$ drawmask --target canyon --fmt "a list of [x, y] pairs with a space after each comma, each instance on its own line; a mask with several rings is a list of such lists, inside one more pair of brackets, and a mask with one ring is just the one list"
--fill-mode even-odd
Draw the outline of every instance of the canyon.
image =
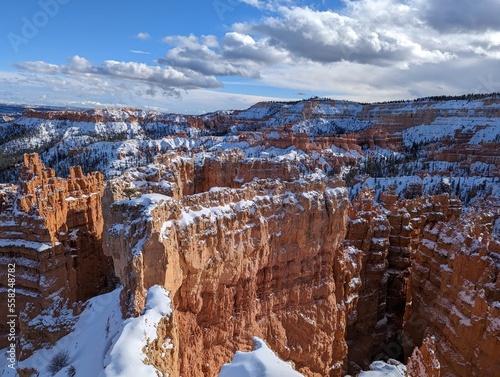
[[[499, 369], [500, 347], [500, 214], [498, 136], [499, 99], [488, 99], [474, 105], [455, 101], [360, 105], [337, 101], [313, 100], [291, 104], [259, 104], [246, 111], [179, 118], [124, 109], [120, 112], [25, 112], [17, 124], [45, 129], [44, 153], [25, 154], [14, 175], [10, 166], [5, 171], [19, 182], [0, 184], [0, 259], [3, 264], [16, 263], [20, 375], [35, 375], [46, 367], [32, 362], [39, 351], [70, 335], [90, 306], [85, 301], [114, 290], [118, 279], [120, 286], [116, 301], [124, 326], [102, 344], [107, 344], [101, 375], [110, 375], [120, 360], [116, 353], [126, 325], [151, 315], [153, 298], [160, 296], [156, 287], [166, 290], [172, 312], [157, 317], [152, 333], [138, 351], [144, 363], [162, 376], [216, 376], [237, 350], [250, 351], [253, 337], [261, 338], [282, 360], [291, 361], [294, 369], [305, 376], [337, 376], [363, 374], [374, 360], [398, 360], [407, 364], [408, 376], [494, 376]], [[23, 141], [37, 149], [33, 130], [3, 143], [2, 153]], [[96, 155], [86, 166], [103, 172], [85, 172], [68, 164], [90, 155]], [[5, 271], [1, 272], [0, 298], [7, 298]], [[148, 140], [146, 136], [163, 129], [171, 134]], [[69, 176], [60, 179], [41, 160]], [[116, 331], [109, 316], [106, 333]], [[64, 137], [58, 137], [59, 128], [65, 128]]]

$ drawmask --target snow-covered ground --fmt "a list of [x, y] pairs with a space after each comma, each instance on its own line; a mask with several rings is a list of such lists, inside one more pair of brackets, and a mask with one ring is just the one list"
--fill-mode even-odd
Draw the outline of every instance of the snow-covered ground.
[[237, 351], [230, 363], [223, 365], [218, 377], [299, 377], [303, 375], [294, 370], [290, 364], [283, 361], [270, 349], [261, 338], [253, 337], [254, 345], [253, 351], [249, 352], [245, 352]]
[[[84, 310], [76, 319], [73, 331], [55, 343], [52, 348], [37, 350], [33, 355], [19, 363], [18, 368], [33, 368], [39, 371], [39, 377], [66, 377], [71, 375], [75, 377], [87, 377], [91, 376], [108, 377], [158, 377], [155, 368], [144, 363], [147, 358], [143, 351], [147, 345], [156, 339], [156, 330], [160, 320], [171, 315], [170, 301], [167, 291], [158, 286], [153, 286], [148, 291], [145, 310], [139, 317], [123, 320], [120, 307], [119, 298], [121, 288], [110, 293], [92, 298], [88, 301]], [[0, 377], [13, 377], [18, 376], [15, 370], [8, 367], [6, 357], [1, 357], [0, 362]], [[64, 365], [57, 373], [50, 372], [50, 366], [56, 355], [62, 355], [65, 360]], [[166, 350], [173, 345], [165, 344]], [[3, 349], [1, 353], [5, 355], [7, 350]]]
[[[405, 377], [406, 367], [398, 361], [390, 359], [387, 363], [382, 361], [376, 361], [371, 364], [369, 371], [362, 372], [356, 377]], [[414, 377], [420, 377], [419, 375]]]

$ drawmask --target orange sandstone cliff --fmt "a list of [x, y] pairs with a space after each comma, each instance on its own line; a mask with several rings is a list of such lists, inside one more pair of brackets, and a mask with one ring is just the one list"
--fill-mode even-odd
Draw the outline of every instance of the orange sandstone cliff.
[[[105, 184], [102, 174], [96, 173], [85, 176], [79, 168], [70, 168], [70, 175], [67, 179], [57, 178], [53, 170], [44, 166], [36, 155], [24, 155], [24, 161], [20, 168], [20, 186], [5, 186], [0, 193], [0, 257], [3, 263], [15, 263], [16, 287], [16, 313], [21, 313], [19, 317], [19, 333], [23, 347], [21, 357], [28, 356], [34, 345], [54, 342], [71, 328], [71, 323], [58, 322], [59, 313], [71, 311], [74, 303], [86, 300], [106, 290], [113, 279], [111, 259], [102, 253], [101, 239], [103, 224], [101, 200]], [[0, 296], [6, 297], [6, 288], [7, 274], [2, 270]], [[42, 315], [48, 315], [54, 319], [48, 326]], [[0, 333], [6, 334], [4, 324], [0, 324]], [[2, 337], [0, 347], [5, 346], [6, 339]]]
[[[282, 359], [292, 361], [296, 369], [307, 376], [338, 376], [361, 371], [378, 358], [393, 358], [408, 362], [408, 376], [494, 376], [499, 369], [500, 339], [499, 285], [500, 248], [498, 231], [499, 207], [495, 202], [484, 202], [462, 214], [460, 201], [446, 194], [430, 196], [407, 195], [410, 199], [398, 198], [394, 191], [383, 192], [375, 203], [374, 193], [364, 189], [350, 204], [344, 183], [321, 174], [302, 173], [296, 160], [245, 159], [239, 151], [212, 154], [198, 162], [190, 154], [174, 153], [157, 157], [155, 163], [143, 168], [129, 170], [122, 178], [111, 181], [106, 188], [101, 173], [83, 175], [79, 168], [71, 168], [69, 179], [56, 178], [52, 169], [46, 169], [35, 155], [24, 156], [20, 186], [3, 185], [0, 194], [0, 257], [3, 263], [16, 263], [18, 302], [24, 357], [42, 344], [50, 344], [72, 329], [70, 322], [58, 322], [65, 312], [79, 308], [72, 305], [106, 290], [112, 283], [111, 261], [124, 288], [120, 299], [124, 316], [136, 316], [144, 309], [146, 290], [155, 284], [167, 288], [173, 303], [173, 316], [163, 319], [158, 329], [158, 340], [147, 345], [148, 362], [171, 376], [216, 376], [222, 365], [230, 360], [237, 349], [250, 349], [252, 336], [263, 338]], [[0, 295], [5, 295], [5, 275], [1, 276]], [[173, 347], [165, 351], [161, 346], [168, 337]], [[46, 314], [56, 319], [48, 328], [44, 320]]]
[[[104, 237], [104, 249], [115, 260], [115, 271], [125, 286], [122, 302], [124, 312], [132, 315], [143, 309], [146, 289], [155, 283], [164, 286], [170, 291], [174, 306], [174, 314], [168, 335], [174, 342], [174, 354], [172, 361], [179, 360], [178, 364], [169, 366], [173, 376], [215, 376], [223, 363], [230, 361], [235, 350], [249, 348], [252, 335], [263, 337], [285, 360], [293, 360], [297, 369], [309, 376], [340, 376], [347, 350], [344, 338], [347, 291], [345, 287], [356, 273], [359, 263], [340, 247], [345, 234], [348, 204], [347, 191], [339, 182], [318, 178], [289, 180], [263, 179], [250, 182], [236, 188], [204, 187], [207, 191], [181, 197], [177, 199], [151, 194], [116, 202], [107, 216]], [[266, 174], [265, 165], [253, 164], [240, 176]], [[231, 160], [221, 159], [221, 165], [232, 164]], [[212, 167], [215, 161], [206, 161]], [[153, 363], [162, 363], [158, 358]]]

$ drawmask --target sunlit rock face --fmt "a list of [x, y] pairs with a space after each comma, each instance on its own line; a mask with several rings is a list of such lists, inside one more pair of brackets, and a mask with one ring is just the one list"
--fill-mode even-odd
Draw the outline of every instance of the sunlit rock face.
[[[262, 337], [286, 360], [293, 360], [297, 369], [309, 376], [340, 375], [347, 350], [345, 339], [345, 306], [349, 281], [359, 273], [357, 255], [350, 255], [342, 246], [346, 228], [348, 204], [347, 191], [340, 182], [315, 174], [300, 179], [286, 163], [276, 168], [286, 179], [259, 179], [244, 183], [250, 176], [245, 169], [257, 176], [272, 176], [272, 166], [265, 163], [237, 164], [226, 156], [217, 161], [207, 160], [210, 169], [201, 169], [202, 174], [222, 174], [215, 167], [238, 172], [235, 177], [237, 188], [203, 186], [207, 191], [175, 198], [154, 193], [115, 202], [106, 216], [105, 249], [114, 259], [116, 272], [125, 286], [122, 302], [124, 312], [132, 316], [143, 309], [146, 289], [153, 284], [163, 285], [171, 292], [175, 306], [174, 315], [179, 365], [176, 373], [185, 376], [216, 375], [222, 364], [229, 361], [235, 350], [248, 348], [253, 334]], [[193, 181], [218, 182], [209, 177], [194, 177]], [[118, 196], [116, 187], [112, 181], [109, 194]]]
[[452, 376], [496, 375], [499, 365], [497, 356], [500, 351], [500, 334], [499, 321], [500, 317], [499, 298], [500, 243], [493, 230], [493, 226], [499, 219], [499, 206], [490, 202], [448, 222], [442, 221], [424, 226], [418, 247], [412, 257], [412, 270], [409, 290], [410, 294], [403, 331], [403, 344], [408, 353], [415, 346], [420, 344], [426, 335], [434, 335], [436, 343], [436, 354], [441, 366], [441, 376]]
[[[285, 361], [292, 361], [295, 369], [306, 376], [336, 376], [366, 371], [376, 359], [408, 361], [408, 370], [419, 375], [464, 376], [495, 375], [499, 341], [498, 319], [499, 209], [498, 155], [500, 100], [486, 97], [479, 99], [401, 101], [392, 103], [366, 104], [320, 99], [292, 102], [261, 103], [242, 111], [223, 111], [197, 117], [128, 109], [50, 112], [30, 111], [1, 125], [0, 177], [20, 177], [15, 185], [0, 185], [0, 257], [3, 264], [16, 263], [23, 357], [41, 345], [50, 345], [71, 329], [81, 302], [113, 286], [113, 269], [123, 285], [120, 301], [124, 317], [143, 316], [147, 308], [147, 292], [157, 284], [170, 292], [173, 314], [158, 322], [157, 337], [144, 351], [151, 366], [172, 376], [215, 376], [236, 350], [250, 350], [252, 336], [261, 338]], [[38, 150], [41, 156], [25, 156], [18, 175], [9, 171], [26, 150]], [[2, 279], [0, 296], [8, 292]], [[77, 162], [82, 168], [68, 168]]]
[[[108, 291], [113, 283], [112, 260], [103, 254], [101, 240], [103, 225], [101, 198], [106, 184], [101, 173], [83, 175], [80, 168], [72, 168], [68, 179], [56, 178], [54, 171], [41, 163], [37, 155], [24, 155], [24, 160], [20, 168], [20, 181], [18, 186], [3, 186], [0, 195], [0, 258], [4, 264], [15, 264], [16, 286], [16, 311], [19, 315], [19, 334], [22, 347], [21, 358], [29, 355], [32, 350], [44, 344], [49, 344], [71, 329], [71, 321], [66, 319], [64, 315], [72, 312], [77, 302], [82, 302], [100, 293]], [[7, 271], [2, 270], [2, 281], [7, 279]], [[7, 297], [6, 289], [2, 289], [1, 296]]]

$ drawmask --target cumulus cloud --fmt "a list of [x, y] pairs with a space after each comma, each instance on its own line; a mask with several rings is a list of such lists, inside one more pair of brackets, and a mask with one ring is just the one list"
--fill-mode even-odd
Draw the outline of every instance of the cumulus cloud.
[[[363, 101], [405, 98], [430, 94], [451, 94], [499, 91], [498, 62], [500, 58], [500, 8], [500, 0], [483, 0], [480, 4], [462, 0], [343, 0], [343, 6], [332, 10], [327, 8], [327, 1], [317, 8], [305, 5], [303, 0], [238, 0], [261, 11], [261, 18], [230, 25], [224, 35], [171, 35], [164, 38], [166, 53], [153, 64], [108, 60], [97, 65], [80, 56], [71, 57], [66, 64], [58, 65], [40, 61], [17, 63], [17, 68], [48, 79], [80, 82], [86, 89], [112, 93], [118, 86], [122, 93], [149, 98], [161, 95], [178, 95], [181, 90], [217, 88], [223, 85], [216, 77], [229, 76], [256, 79], [262, 85], [316, 93]], [[150, 39], [149, 33], [141, 32], [135, 36], [140, 39]], [[144, 53], [139, 50], [129, 50], [134, 53]], [[25, 76], [23, 80], [33, 80]]]
[[170, 67], [151, 66], [143, 63], [133, 62], [122, 62], [111, 60], [107, 60], [99, 65], [95, 65], [85, 58], [78, 56], [72, 56], [66, 65], [55, 65], [41, 61], [29, 62], [21, 62], [14, 65], [19, 69], [30, 72], [54, 75], [107, 78], [120, 81], [124, 84], [135, 82], [145, 84], [150, 88], [148, 93], [153, 93], [155, 88], [161, 90], [164, 95], [178, 94], [179, 89], [184, 90], [204, 88], [217, 88], [222, 86], [222, 83], [213, 76], [209, 76], [190, 70], [181, 70]]
[[240, 62], [236, 60], [227, 59], [221, 52], [217, 38], [213, 36], [206, 36], [199, 38], [193, 35], [188, 36], [170, 36], [163, 39], [164, 42], [176, 46], [168, 51], [164, 58], [159, 59], [159, 63], [168, 66], [180, 68], [187, 68], [205, 75], [228, 76], [238, 76], [251, 78], [255, 78], [259, 77], [258, 67], [256, 63], [252, 61]]
[[[500, 58], [500, 33], [448, 33], [445, 20], [438, 29], [434, 17], [451, 17], [453, 25], [460, 24], [459, 17], [449, 16], [450, 1], [426, 0], [344, 0], [345, 7], [341, 11], [319, 10], [306, 6], [296, 6], [290, 1], [274, 1], [271, 8], [268, 3], [255, 0], [244, 1], [260, 9], [273, 9], [272, 15], [255, 22], [245, 22], [233, 24], [230, 31], [219, 39], [213, 35], [198, 37], [193, 35], [165, 37], [163, 41], [173, 46], [159, 63], [178, 68], [187, 68], [208, 75], [259, 78], [262, 70], [277, 65], [292, 65], [303, 62], [315, 62], [327, 65], [343, 61], [400, 69], [425, 64], [440, 64], [470, 53], [493, 58]], [[453, 11], [460, 14], [463, 20], [468, 19], [469, 23], [461, 23], [472, 28], [474, 23], [471, 19], [479, 20], [484, 11], [475, 10], [469, 20], [466, 13], [470, 6], [464, 5], [461, 11]], [[496, 17], [485, 24], [495, 27]]]
[[[495, 60], [500, 59], [500, 32], [494, 31], [499, 29], [500, 18], [494, 16], [500, 3], [496, 0], [485, 0], [487, 7], [472, 6], [468, 0], [451, 1], [447, 0], [344, 0], [345, 7], [337, 11], [316, 9], [309, 6], [297, 6], [291, 1], [272, 1], [272, 7], [266, 2], [250, 0], [244, 2], [257, 8], [266, 10], [268, 15], [257, 21], [232, 24], [230, 31], [218, 39], [211, 35], [209, 44], [207, 37], [185, 36], [167, 37], [163, 40], [173, 46], [159, 62], [179, 69], [188, 68], [207, 75], [258, 77], [264, 82], [273, 85], [309, 89], [319, 86], [332, 85], [347, 80], [353, 87], [362, 88], [353, 82], [363, 76], [361, 71], [376, 71], [385, 73], [376, 77], [386, 77], [388, 72], [393, 76], [407, 81], [414, 75], [422, 80], [422, 75], [439, 72], [448, 77], [447, 69], [454, 69], [464, 74], [463, 66], [468, 67], [469, 77], [477, 77], [475, 69], [484, 57]], [[326, 73], [335, 70], [336, 74], [332, 81], [324, 80], [313, 71]], [[304, 78], [305, 87], [299, 82], [300, 70], [313, 75]], [[372, 89], [383, 87], [383, 82], [373, 83]], [[353, 76], [343, 79], [347, 72], [353, 72]], [[443, 90], [453, 85], [439, 85]], [[281, 75], [275, 77], [271, 72]]]
[[343, 14], [331, 11], [320, 11], [307, 7], [280, 7], [278, 16], [270, 17], [259, 23], [242, 23], [234, 25], [234, 29], [242, 33], [265, 36], [270, 45], [288, 51], [295, 56], [316, 62], [327, 63], [342, 61], [351, 61], [365, 64], [384, 65], [399, 65], [435, 63], [451, 59], [454, 55], [449, 51], [431, 47], [413, 37], [411, 32], [416, 29], [423, 30], [410, 6], [402, 4], [395, 0], [354, 1], [348, 3], [347, 13]]

